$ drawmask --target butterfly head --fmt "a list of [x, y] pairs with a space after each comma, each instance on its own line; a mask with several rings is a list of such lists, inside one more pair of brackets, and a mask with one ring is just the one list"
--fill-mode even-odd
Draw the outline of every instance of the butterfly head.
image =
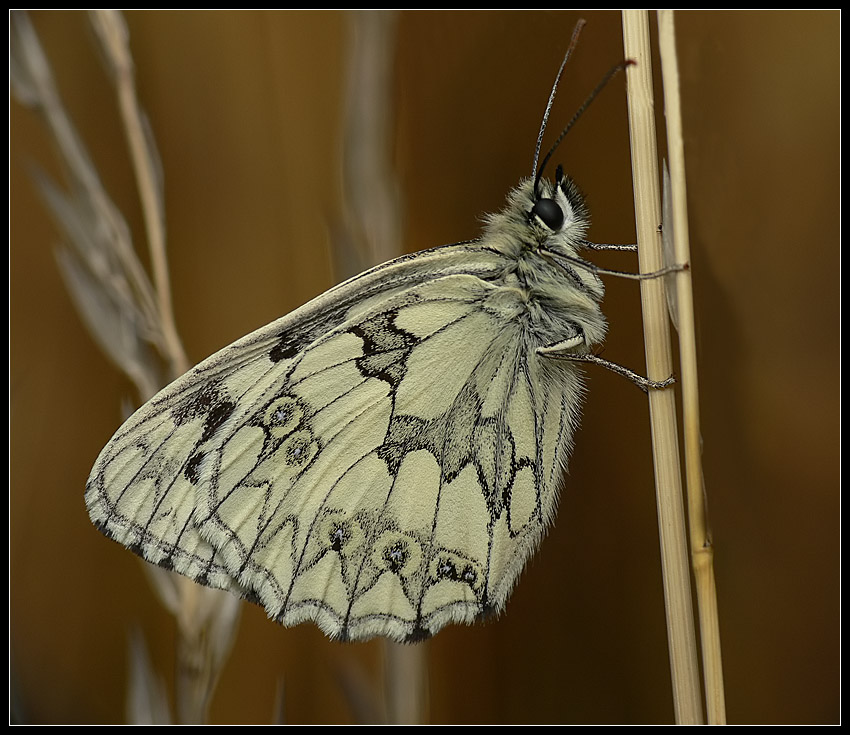
[[552, 234], [564, 232], [568, 237], [554, 239], [566, 245], [575, 244], [566, 228], [572, 222], [577, 222], [582, 230], [587, 224], [587, 214], [582, 196], [573, 182], [565, 176], [561, 165], [557, 167], [554, 188], [542, 177], [547, 164], [567, 134], [595, 98], [615, 74], [635, 62], [631, 60], [625, 60], [612, 67], [571, 118], [545, 156], [540, 160], [541, 146], [557, 88], [565, 66], [577, 43], [584, 21], [580, 21], [575, 28], [569, 47], [562, 61], [549, 96], [536, 142], [533, 164], [533, 183], [531, 187], [532, 204], [528, 213], [528, 222], [530, 226], [536, 225]]
[[562, 166], [557, 167], [554, 185], [546, 179], [538, 179], [531, 187], [529, 193], [529, 207], [527, 211], [527, 225], [539, 235], [538, 240], [550, 246], [573, 244], [584, 235], [588, 222], [588, 213], [583, 196], [574, 182], [564, 174]]

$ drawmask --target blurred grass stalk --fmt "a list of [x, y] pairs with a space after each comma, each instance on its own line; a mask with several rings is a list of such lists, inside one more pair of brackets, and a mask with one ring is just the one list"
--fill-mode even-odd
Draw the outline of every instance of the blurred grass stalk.
[[[691, 596], [676, 417], [675, 390], [649, 391], [649, 398], [662, 568], [675, 718], [677, 724], [703, 724], [696, 642]], [[637, 231], [641, 272], [658, 271], [664, 264], [658, 226], [661, 222], [661, 202], [657, 155], [648, 10], [623, 10], [624, 55], [637, 63], [627, 68], [628, 100]], [[673, 372], [670, 325], [667, 313], [664, 278], [641, 281], [641, 288], [648, 378], [663, 380]]]
[[[354, 10], [349, 13], [351, 36], [346, 67], [348, 72], [345, 117], [343, 125], [343, 225], [332, 244], [337, 278], [347, 278], [372, 266], [403, 254], [401, 200], [399, 186], [393, 173], [392, 154], [394, 137], [393, 114], [393, 71], [397, 36], [396, 32], [397, 12], [393, 10]], [[372, 711], [384, 710], [387, 724], [421, 724], [427, 720], [427, 643], [401, 644], [382, 639], [383, 669], [383, 706]], [[363, 703], [357, 703], [356, 711], [364, 711]]]
[[[713, 544], [707, 518], [706, 498], [701, 460], [701, 445], [698, 382], [692, 282], [691, 271], [677, 273], [676, 280], [681, 383], [686, 484], [692, 567], [694, 574], [699, 619], [707, 718], [708, 724], [726, 724], [725, 699], [716, 590], [713, 563]], [[690, 263], [684, 147], [682, 129], [679, 76], [673, 10], [658, 10], [659, 44], [664, 93], [669, 165], [671, 179], [672, 223], [675, 263]]]
[[[60, 99], [47, 59], [26, 11], [12, 11], [10, 46], [10, 77], [17, 100], [42, 114], [67, 178], [68, 194], [39, 172], [34, 175], [49, 208], [66, 240], [57, 250], [57, 260], [66, 285], [84, 322], [103, 351], [135, 385], [142, 403], [164, 385], [186, 371], [188, 363], [174, 323], [165, 249], [165, 226], [162, 202], [162, 182], [156, 148], [136, 99], [132, 61], [123, 16], [116, 10], [95, 10], [88, 15], [116, 90], [141, 199], [154, 278], [152, 284], [134, 248], [127, 223], [104, 189], [95, 168]], [[210, 698], [235, 636], [240, 600], [225, 592], [200, 587], [187, 579], [144, 562], [145, 571], [162, 603], [176, 620], [178, 635], [175, 703], [180, 723], [205, 723]], [[126, 708], [131, 722], [161, 722], [168, 710], [161, 688], [148, 685], [157, 679], [140, 653], [131, 662]], [[139, 641], [135, 640], [129, 650], [142, 651]]]
[[162, 172], [153, 137], [146, 119], [139, 106], [135, 90], [133, 65], [127, 29], [119, 10], [90, 10], [89, 17], [115, 85], [125, 133], [135, 172], [144, 217], [156, 295], [164, 342], [165, 355], [170, 365], [169, 383], [189, 369], [190, 365], [177, 332], [171, 301], [171, 292], [166, 253], [164, 203], [162, 197]]

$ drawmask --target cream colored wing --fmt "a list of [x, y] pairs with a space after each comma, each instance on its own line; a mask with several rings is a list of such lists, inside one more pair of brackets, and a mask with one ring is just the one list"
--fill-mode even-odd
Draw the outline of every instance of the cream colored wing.
[[381, 634], [399, 640], [417, 640], [452, 622], [469, 622], [501, 607], [554, 512], [558, 485], [570, 443], [580, 388], [573, 366], [537, 357], [520, 292], [492, 284], [504, 267], [504, 256], [472, 244], [439, 249], [402, 258], [363, 274], [209, 358], [148, 402], [116, 433], [95, 464], [85, 496], [92, 520], [106, 533], [148, 559], [211, 586], [229, 589], [263, 605], [270, 616], [287, 626], [313, 619], [332, 637], [361, 640]]

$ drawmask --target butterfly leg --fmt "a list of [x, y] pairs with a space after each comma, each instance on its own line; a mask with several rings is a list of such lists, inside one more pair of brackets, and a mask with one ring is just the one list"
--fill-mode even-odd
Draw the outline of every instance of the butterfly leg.
[[[689, 263], [666, 266], [654, 271], [642, 273], [636, 273], [625, 271], [603, 268], [595, 265], [586, 261], [581, 261], [580, 265], [593, 273], [597, 275], [609, 275], [634, 280], [652, 280], [673, 273], [684, 271], [689, 269]], [[575, 259], [569, 258], [570, 262]]]
[[565, 342], [538, 349], [538, 354], [551, 358], [579, 362], [585, 362], [599, 365], [628, 379], [644, 391], [664, 389], [675, 383], [675, 379], [672, 375], [663, 381], [655, 381], [641, 375], [622, 365], [604, 359], [596, 355], [588, 353], [577, 353], [564, 351], [576, 345], [570, 344], [576, 340], [572, 339]]
[[620, 244], [598, 243], [593, 243], [587, 240], [582, 240], [582, 246], [590, 250], [607, 251], [612, 251], [637, 252], [638, 248], [637, 244]]
[[[657, 278], [673, 273], [684, 271], [689, 269], [688, 263], [670, 265], [654, 271], [643, 273], [636, 273], [618, 270], [603, 268], [579, 257], [554, 252], [542, 247], [537, 250], [543, 256], [567, 272], [572, 272], [571, 266], [582, 268], [596, 275], [610, 275], [635, 280], [649, 280]], [[612, 249], [612, 246], [599, 249]], [[632, 249], [628, 246], [622, 246], [626, 249]]]

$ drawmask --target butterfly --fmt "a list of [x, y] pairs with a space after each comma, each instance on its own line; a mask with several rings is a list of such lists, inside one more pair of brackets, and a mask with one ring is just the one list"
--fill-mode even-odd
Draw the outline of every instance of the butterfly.
[[92, 522], [104, 533], [152, 563], [169, 568], [204, 585], [228, 590], [263, 606], [270, 617], [287, 626], [313, 620], [331, 638], [358, 641], [381, 635], [400, 641], [421, 641], [451, 623], [468, 623], [502, 610], [525, 564], [551, 524], [579, 416], [583, 390], [580, 362], [596, 362], [626, 374], [645, 389], [664, 387], [594, 355], [605, 334], [601, 270], [581, 257], [581, 250], [594, 247], [585, 238], [589, 217], [581, 192], [558, 166], [553, 182], [543, 176], [543, 168], [567, 129], [538, 168], [541, 141], [555, 90], [553, 86], [534, 156], [534, 173], [509, 193], [504, 210], [487, 218], [480, 239], [405, 255], [347, 280], [299, 308], [214, 354], [158, 393], [122, 425], [96, 459], [84, 496]]

